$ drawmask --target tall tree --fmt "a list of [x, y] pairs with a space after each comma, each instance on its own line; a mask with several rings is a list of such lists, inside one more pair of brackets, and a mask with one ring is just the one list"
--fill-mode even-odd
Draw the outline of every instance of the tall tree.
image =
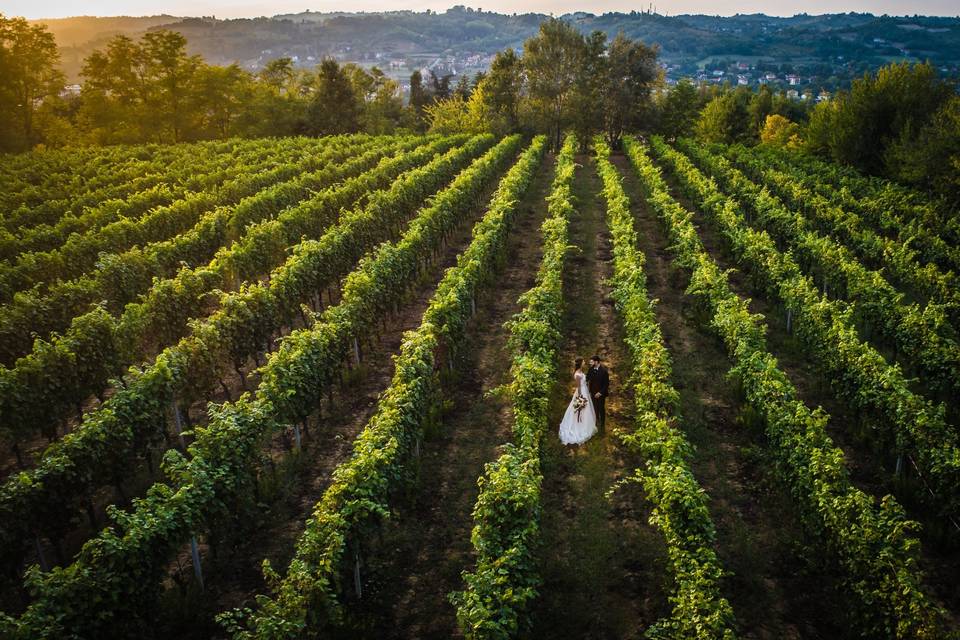
[[577, 56], [576, 79], [570, 102], [570, 124], [582, 146], [586, 146], [596, 132], [604, 129], [605, 113], [604, 97], [607, 91], [605, 85], [608, 75], [609, 61], [606, 55], [606, 34], [601, 31], [595, 31], [585, 38]]
[[250, 80], [249, 76], [236, 63], [225, 67], [204, 65], [198, 68], [191, 84], [191, 108], [197, 119], [197, 133], [204, 138], [223, 138], [235, 133], [234, 124], [244, 106], [245, 89]]
[[34, 121], [35, 112], [45, 98], [57, 95], [63, 87], [64, 81], [63, 74], [56, 69], [60, 59], [54, 36], [42, 25], [30, 25], [24, 18], [7, 18], [0, 14], [0, 78], [0, 118], [12, 125], [8, 128], [0, 127], [0, 149], [15, 150], [31, 146], [39, 141]]
[[669, 138], [675, 138], [688, 135], [692, 132], [702, 106], [699, 92], [696, 86], [688, 79], [682, 79], [664, 94], [659, 104], [659, 131]]
[[103, 50], [95, 50], [85, 61], [80, 74], [86, 79], [83, 86], [79, 122], [94, 142], [105, 144], [143, 141], [149, 136], [148, 127], [151, 119], [146, 111], [149, 81], [146, 75], [144, 53], [140, 45], [127, 36], [119, 35], [111, 39]]
[[415, 115], [418, 130], [422, 131], [425, 125], [424, 114], [424, 109], [429, 103], [429, 98], [424, 84], [422, 75], [420, 71], [416, 70], [410, 75], [410, 90], [409, 103]]
[[497, 118], [499, 127], [503, 128], [503, 132], [516, 130], [519, 125], [519, 107], [523, 82], [523, 78], [521, 61], [512, 48], [496, 53], [489, 72], [480, 81], [479, 86], [483, 87], [483, 98], [485, 106], [489, 112]]
[[334, 59], [329, 58], [322, 61], [318, 70], [315, 90], [307, 110], [306, 130], [315, 135], [326, 135], [358, 132], [360, 128], [360, 100], [350, 79], [347, 74]]
[[186, 38], [180, 33], [164, 30], [145, 33], [141, 44], [148, 82], [149, 93], [148, 104], [149, 110], [157, 119], [159, 139], [177, 142], [183, 140], [188, 130], [192, 114], [189, 109], [190, 85], [196, 70], [203, 64], [198, 56], [186, 56]]
[[576, 85], [584, 48], [584, 39], [574, 27], [561, 20], [552, 18], [541, 23], [538, 34], [528, 39], [524, 44], [523, 63], [527, 78], [529, 94], [534, 112], [550, 132], [554, 146], [559, 149], [563, 129], [570, 121], [570, 104]]
[[651, 114], [651, 96], [653, 88], [662, 81], [662, 72], [657, 63], [658, 49], [628, 38], [619, 32], [609, 45], [603, 67], [605, 74], [602, 85], [602, 109], [605, 132], [609, 143], [616, 146], [626, 129], [635, 129], [641, 126], [644, 114]]

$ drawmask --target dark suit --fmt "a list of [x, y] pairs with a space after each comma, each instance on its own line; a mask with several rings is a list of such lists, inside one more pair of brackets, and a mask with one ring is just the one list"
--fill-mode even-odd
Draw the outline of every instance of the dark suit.
[[[595, 368], [592, 367], [587, 370], [587, 381], [589, 390], [596, 414], [598, 431], [602, 433], [605, 431], [605, 401], [609, 393], [609, 375], [607, 369], [602, 364]], [[599, 393], [599, 398], [595, 395]]]

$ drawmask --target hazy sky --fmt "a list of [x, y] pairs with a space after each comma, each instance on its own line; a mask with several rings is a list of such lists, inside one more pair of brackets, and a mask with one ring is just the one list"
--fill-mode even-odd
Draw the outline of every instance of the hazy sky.
[[[162, 13], [187, 16], [215, 15], [219, 17], [251, 17], [307, 10], [318, 11], [377, 11], [401, 9], [421, 10], [430, 9], [442, 11], [454, 4], [458, 4], [507, 13], [528, 11], [559, 14], [579, 10], [601, 13], [607, 11], [625, 11], [645, 9], [651, 0], [527, 0], [485, 0], [475, 3], [446, 0], [353, 0], [347, 3], [330, 0], [279, 0], [275, 2], [248, 0], [91, 0], [83, 3], [67, 0], [1, 0], [0, 13], [36, 18], [65, 17], [79, 15], [153, 15]], [[853, 11], [895, 15], [960, 15], [960, 3], [956, 0], [873, 0], [660, 0], [653, 3], [659, 14], [697, 13], [726, 15], [761, 12], [771, 15], [791, 15], [802, 12], [813, 14]]]

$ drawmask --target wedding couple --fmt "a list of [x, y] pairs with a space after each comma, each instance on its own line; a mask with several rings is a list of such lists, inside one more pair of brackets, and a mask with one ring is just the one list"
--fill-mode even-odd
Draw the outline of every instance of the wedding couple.
[[559, 428], [559, 436], [562, 444], [582, 444], [598, 432], [603, 433], [605, 426], [605, 401], [609, 393], [609, 374], [598, 355], [594, 355], [589, 362], [589, 368], [584, 372], [582, 358], [576, 358], [574, 376], [577, 387]]

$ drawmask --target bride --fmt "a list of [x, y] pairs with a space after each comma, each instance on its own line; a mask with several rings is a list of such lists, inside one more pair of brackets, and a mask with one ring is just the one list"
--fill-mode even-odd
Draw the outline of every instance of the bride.
[[585, 442], [597, 432], [595, 411], [590, 396], [583, 367], [583, 359], [578, 357], [575, 361], [575, 368], [574, 377], [577, 387], [558, 430], [560, 439], [563, 444], [581, 444]]

